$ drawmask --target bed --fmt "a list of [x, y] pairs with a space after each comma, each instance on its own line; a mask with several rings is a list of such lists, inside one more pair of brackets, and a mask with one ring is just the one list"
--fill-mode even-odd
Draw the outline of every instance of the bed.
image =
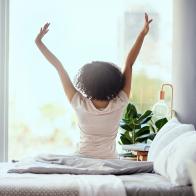
[[141, 174], [127, 175], [119, 176], [122, 180], [126, 189], [127, 195], [130, 196], [194, 196], [193, 189], [192, 191], [192, 186], [175, 186], [171, 184], [168, 180], [161, 176], [157, 174], [153, 173], [152, 174], [148, 173], [139, 173]]
[[[102, 175], [66, 174], [57, 174], [53, 173], [47, 174], [41, 174], [31, 173], [25, 172], [21, 174], [15, 173], [6, 173], [10, 169], [14, 167], [14, 163], [0, 163], [0, 196], [39, 196], [77, 196], [81, 195], [78, 190], [76, 186], [78, 179], [83, 178], [87, 179], [89, 177], [91, 178], [90, 181], [94, 180], [98, 182], [103, 180], [101, 179], [106, 179], [107, 175]], [[114, 177], [120, 179], [125, 189], [127, 196], [171, 196], [194, 196], [193, 191], [191, 186], [175, 186], [170, 183], [167, 179], [159, 175], [149, 171], [145, 173], [140, 170], [140, 172], [127, 175], [128, 174], [116, 175]], [[119, 191], [118, 190], [118, 185], [113, 185], [111, 189], [116, 188], [115, 192]], [[95, 195], [112, 195], [110, 194], [100, 194], [96, 193]], [[112, 184], [115, 182], [111, 179], [110, 184]], [[103, 183], [101, 189], [103, 192]], [[133, 163], [137, 165], [137, 162]], [[113, 176], [109, 175], [111, 177]]]

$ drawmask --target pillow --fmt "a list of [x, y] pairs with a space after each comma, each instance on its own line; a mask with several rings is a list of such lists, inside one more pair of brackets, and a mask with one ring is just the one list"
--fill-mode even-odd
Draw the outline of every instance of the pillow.
[[177, 137], [186, 132], [194, 130], [194, 126], [190, 124], [184, 124], [180, 123], [177, 119], [172, 119], [164, 126], [161, 129], [157, 134], [151, 144], [149, 151], [147, 160], [154, 162], [157, 156], [161, 151], [162, 150]]
[[155, 160], [154, 163], [154, 171], [169, 179], [173, 185], [187, 185], [191, 183], [190, 178], [188, 174], [187, 161], [188, 160], [196, 161], [196, 131], [189, 131], [189, 132], [182, 134], [178, 137], [172, 142], [163, 149]]
[[163, 135], [167, 133], [173, 128], [180, 124], [180, 122], [175, 118], [173, 118], [167, 122], [159, 131], [153, 140], [150, 146], [150, 148], [148, 154], [147, 160], [150, 161], [154, 161], [156, 153], [155, 150], [156, 152], [156, 147], [158, 144], [160, 139]]
[[169, 131], [173, 128], [180, 124], [183, 124], [179, 122], [177, 118], [174, 117], [166, 123], [160, 130], [157, 134], [155, 139], [152, 141], [156, 142], [156, 140], [157, 140], [163, 135]]

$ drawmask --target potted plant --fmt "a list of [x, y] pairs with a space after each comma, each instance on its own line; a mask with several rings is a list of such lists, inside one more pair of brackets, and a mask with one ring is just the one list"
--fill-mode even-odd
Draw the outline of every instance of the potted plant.
[[158, 131], [159, 131], [164, 124], [168, 122], [167, 118], [158, 119], [155, 123], [152, 119], [153, 114], [151, 110], [146, 111], [142, 114], [138, 113], [136, 108], [133, 104], [129, 103], [127, 106], [124, 116], [120, 122], [120, 126], [123, 130], [124, 128], [124, 133], [119, 133], [121, 134], [119, 143], [122, 145], [132, 144], [141, 143], [146, 143], [148, 139], [153, 140]]

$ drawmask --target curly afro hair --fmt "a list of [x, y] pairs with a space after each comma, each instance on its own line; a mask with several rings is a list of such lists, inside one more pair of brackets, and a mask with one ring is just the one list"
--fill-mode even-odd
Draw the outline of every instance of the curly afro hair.
[[78, 90], [87, 96], [87, 98], [91, 99], [102, 100], [110, 100], [116, 97], [120, 91], [124, 88], [125, 79], [122, 73], [118, 67], [115, 64], [107, 62], [98, 61], [94, 61], [92, 62], [84, 65], [79, 71], [76, 76], [74, 80], [75, 85]]

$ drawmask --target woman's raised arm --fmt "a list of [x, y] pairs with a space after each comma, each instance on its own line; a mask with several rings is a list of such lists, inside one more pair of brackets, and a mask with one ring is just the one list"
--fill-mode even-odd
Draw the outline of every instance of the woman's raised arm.
[[73, 96], [76, 92], [76, 90], [70, 79], [68, 74], [64, 68], [62, 64], [57, 58], [45, 45], [42, 41], [42, 39], [49, 30], [48, 28], [50, 24], [51, 23], [46, 23], [43, 28], [40, 29], [40, 31], [35, 40], [35, 42], [37, 46], [46, 59], [55, 67], [58, 72], [59, 75], [63, 85], [64, 91], [70, 102]]
[[142, 30], [138, 36], [135, 42], [135, 43], [131, 49], [127, 57], [125, 65], [122, 72], [124, 74], [125, 78], [125, 85], [123, 89], [124, 91], [127, 95], [129, 97], [131, 89], [132, 71], [132, 67], [139, 53], [145, 37], [147, 34], [149, 30], [149, 25], [152, 21], [152, 19], [150, 20], [149, 21], [148, 16], [145, 12], [145, 21], [144, 26]]

